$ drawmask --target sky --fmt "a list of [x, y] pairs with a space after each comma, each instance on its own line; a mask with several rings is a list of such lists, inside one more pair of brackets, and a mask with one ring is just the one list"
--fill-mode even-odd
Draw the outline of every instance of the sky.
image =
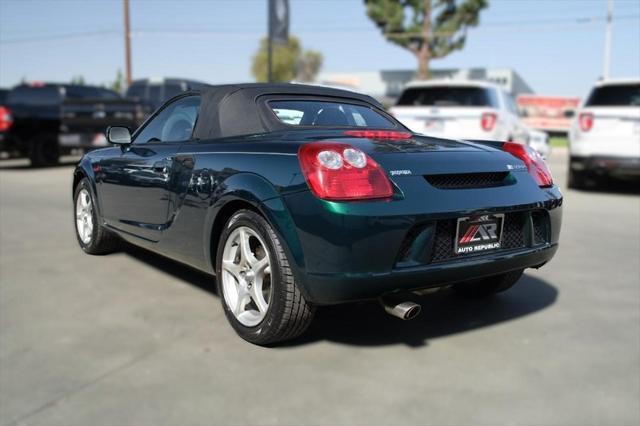
[[[479, 26], [470, 30], [464, 49], [432, 62], [432, 68], [507, 67], [517, 71], [536, 93], [547, 95], [583, 96], [593, 82], [602, 76], [607, 0], [489, 0], [490, 6], [481, 13]], [[266, 0], [131, 0], [133, 78], [164, 76], [191, 78], [213, 83], [252, 81], [250, 66], [260, 38], [266, 33]], [[123, 9], [121, 0], [0, 0], [0, 86], [9, 87], [22, 80], [67, 81], [80, 74], [89, 83], [103, 84], [113, 81], [118, 69], [124, 70]], [[323, 72], [345, 73], [349, 72], [416, 68], [416, 60], [411, 53], [386, 41], [368, 17], [362, 0], [290, 0], [290, 32], [300, 37], [303, 47], [320, 51], [324, 56]], [[640, 0], [614, 0], [611, 77], [640, 77]]]

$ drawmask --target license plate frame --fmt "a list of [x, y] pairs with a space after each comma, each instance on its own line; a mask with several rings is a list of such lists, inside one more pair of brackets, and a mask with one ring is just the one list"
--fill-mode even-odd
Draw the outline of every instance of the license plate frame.
[[454, 244], [454, 255], [460, 255], [474, 254], [491, 251], [498, 250], [502, 247], [502, 241], [505, 215], [502, 212], [497, 214], [489, 214], [461, 217], [457, 219], [456, 228], [456, 234]]

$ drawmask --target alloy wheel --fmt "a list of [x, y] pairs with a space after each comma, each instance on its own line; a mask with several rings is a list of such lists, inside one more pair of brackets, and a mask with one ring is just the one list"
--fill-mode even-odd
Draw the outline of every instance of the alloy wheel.
[[225, 303], [238, 321], [244, 326], [251, 327], [258, 325], [265, 317], [268, 309], [271, 296], [271, 266], [268, 251], [262, 238], [253, 230], [246, 226], [240, 226], [232, 231], [225, 242], [222, 259], [222, 284]]
[[78, 194], [76, 202], [76, 227], [78, 235], [83, 244], [88, 245], [91, 241], [93, 230], [93, 210], [91, 197], [87, 189], [82, 189]]

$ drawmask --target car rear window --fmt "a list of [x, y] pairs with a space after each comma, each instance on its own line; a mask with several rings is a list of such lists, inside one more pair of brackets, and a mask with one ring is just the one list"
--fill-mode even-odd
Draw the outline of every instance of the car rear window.
[[66, 97], [70, 99], [106, 99], [104, 100], [112, 99], [112, 100], [121, 98], [116, 92], [106, 89], [98, 87], [86, 86], [66, 86], [65, 91]]
[[586, 102], [586, 106], [640, 106], [640, 84], [619, 84], [615, 85], [602, 86], [594, 89]]
[[9, 103], [21, 105], [37, 105], [41, 106], [48, 105], [54, 105], [59, 104], [62, 100], [62, 89], [58, 86], [20, 86], [10, 91], [7, 102]]
[[364, 105], [329, 101], [301, 100], [274, 100], [267, 103], [279, 120], [286, 124], [296, 126], [337, 127], [343, 126], [354, 127], [387, 128], [396, 128], [394, 123], [372, 108]]
[[423, 106], [454, 107], [459, 106], [482, 107], [499, 107], [494, 90], [480, 87], [450, 86], [438, 86], [436, 87], [423, 87], [407, 88], [400, 97], [397, 103], [398, 106]]

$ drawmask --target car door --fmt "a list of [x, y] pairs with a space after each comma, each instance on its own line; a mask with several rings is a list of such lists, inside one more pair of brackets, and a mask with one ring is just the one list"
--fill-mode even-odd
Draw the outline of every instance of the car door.
[[184, 142], [190, 139], [197, 117], [200, 101], [199, 96], [189, 95], [177, 99], [166, 105], [145, 123], [133, 136], [132, 144], [123, 148], [118, 154], [100, 160], [100, 178], [98, 188], [103, 216], [108, 225], [147, 240], [159, 241], [163, 231], [170, 225], [168, 215], [169, 203], [174, 171], [176, 167], [175, 158], [179, 148]]

